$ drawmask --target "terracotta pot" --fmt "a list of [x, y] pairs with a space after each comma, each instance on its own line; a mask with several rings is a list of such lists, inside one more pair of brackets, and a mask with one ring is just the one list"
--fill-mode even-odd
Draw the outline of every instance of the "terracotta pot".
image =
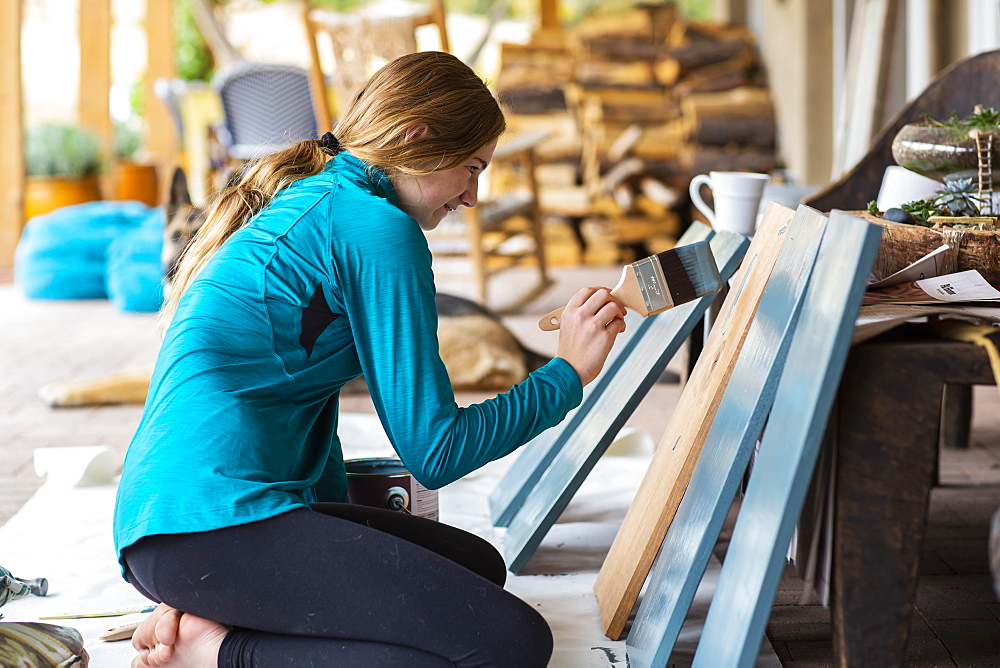
[[118, 200], [133, 200], [142, 202], [153, 208], [160, 203], [159, 188], [156, 166], [152, 165], [141, 164], [126, 160], [118, 161], [115, 167], [115, 183], [114, 198]]
[[90, 176], [79, 178], [31, 176], [26, 178], [25, 191], [25, 221], [29, 220], [33, 217], [64, 206], [72, 205], [101, 199], [98, 176]]

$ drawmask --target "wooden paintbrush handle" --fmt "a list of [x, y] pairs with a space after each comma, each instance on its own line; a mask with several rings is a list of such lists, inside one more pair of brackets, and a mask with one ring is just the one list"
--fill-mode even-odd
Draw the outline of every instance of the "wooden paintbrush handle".
[[[619, 282], [610, 291], [611, 296], [623, 306], [634, 309], [643, 315], [647, 315], [642, 296], [632, 265], [626, 265], [623, 269]], [[561, 315], [565, 307], [561, 307], [543, 316], [539, 321], [539, 328], [543, 331], [554, 331], [560, 329]]]
[[565, 307], [561, 307], [550, 312], [540, 319], [538, 325], [541, 330], [546, 331], [552, 331], [560, 329], [560, 321], [561, 315]]

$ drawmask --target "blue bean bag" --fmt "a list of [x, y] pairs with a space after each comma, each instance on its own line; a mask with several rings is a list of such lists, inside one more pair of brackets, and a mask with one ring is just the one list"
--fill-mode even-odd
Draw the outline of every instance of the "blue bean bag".
[[[138, 310], [155, 310], [159, 303], [156, 294], [162, 282], [159, 253], [162, 242], [163, 211], [135, 201], [99, 201], [64, 207], [33, 218], [27, 223], [15, 253], [15, 280], [28, 298], [49, 299], [89, 299], [110, 298], [109, 287], [116, 302], [122, 308]], [[114, 251], [113, 276], [109, 276], [112, 244], [121, 245]]]
[[113, 304], [123, 311], [146, 312], [158, 311], [163, 301], [163, 276], [161, 254], [163, 242], [163, 212], [157, 209], [154, 214], [146, 217], [138, 227], [127, 231], [114, 239], [108, 248], [106, 274], [106, 291]]

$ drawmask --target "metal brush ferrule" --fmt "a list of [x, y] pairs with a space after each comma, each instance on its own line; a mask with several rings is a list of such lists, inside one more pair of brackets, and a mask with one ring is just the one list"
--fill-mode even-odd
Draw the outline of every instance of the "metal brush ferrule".
[[671, 308], [673, 304], [659, 260], [654, 255], [632, 264], [647, 310], [647, 315]]

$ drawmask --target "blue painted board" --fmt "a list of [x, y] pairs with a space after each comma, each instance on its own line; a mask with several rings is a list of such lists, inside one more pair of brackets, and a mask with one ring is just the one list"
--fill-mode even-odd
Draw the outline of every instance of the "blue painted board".
[[809, 280], [827, 223], [825, 215], [801, 205], [789, 225], [788, 234], [767, 283], [683, 498], [663, 541], [649, 576], [647, 587], [626, 642], [627, 652], [631, 666], [661, 666], [666, 665], [754, 447], [762, 429], [773, 400], [778, 378], [788, 349], [804, 289]]
[[[698, 322], [711, 303], [713, 296], [707, 296], [648, 318], [649, 328], [621, 364], [601, 396], [599, 405], [584, 415], [572, 436], [556, 454], [511, 520], [504, 541], [505, 562], [514, 574], [521, 570], [598, 460]], [[722, 277], [725, 281], [735, 272], [749, 245], [748, 240], [739, 235], [720, 232], [713, 237], [710, 243]]]
[[[519, 450], [520, 454], [488, 497], [491, 520], [494, 526], [506, 527], [520, 508], [556, 455], [576, 433], [585, 417], [595, 411], [605, 410], [602, 400], [607, 389], [619, 372], [624, 361], [632, 355], [636, 345], [650, 332], [658, 316], [651, 316], [629, 326], [635, 328], [609, 359], [598, 378], [584, 389], [582, 403], [557, 425], [543, 432]], [[678, 241], [678, 245], [685, 245], [711, 238], [714, 230], [696, 220]], [[656, 336], [662, 336], [662, 332], [656, 332]]]
[[833, 211], [800, 312], [800, 323], [795, 332], [768, 421], [695, 656], [694, 667], [751, 666], [755, 663], [786, 560], [787, 548], [811, 478], [830, 411], [850, 347], [856, 318], [879, 244], [882, 229], [856, 217]]

